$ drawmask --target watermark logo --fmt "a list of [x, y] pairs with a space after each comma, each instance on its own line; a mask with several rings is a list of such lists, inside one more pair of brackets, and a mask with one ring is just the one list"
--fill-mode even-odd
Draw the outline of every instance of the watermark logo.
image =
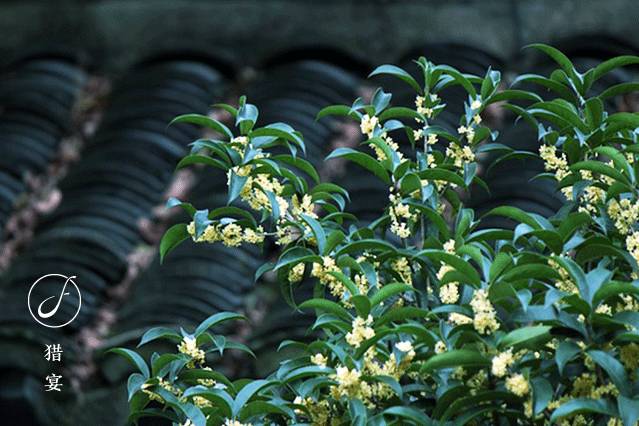
[[[80, 291], [74, 280], [77, 276], [72, 276], [68, 277], [60, 274], [48, 274], [41, 277], [33, 283], [29, 291], [27, 300], [30, 313], [37, 323], [49, 328], [60, 328], [66, 326], [76, 318], [80, 311], [82, 302]], [[62, 302], [71, 307], [70, 309], [61, 309]]]

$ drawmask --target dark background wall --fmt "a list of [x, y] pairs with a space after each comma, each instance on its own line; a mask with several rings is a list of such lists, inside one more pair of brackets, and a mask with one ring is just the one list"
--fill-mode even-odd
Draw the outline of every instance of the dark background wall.
[[631, 41], [636, 39], [639, 26], [639, 2], [623, 0], [471, 0], [342, 1], [334, 0], [312, 1], [278, 0], [157, 0], [135, 1], [126, 0], [82, 1], [76, 0], [32, 1], [5, 1], [0, 12], [0, 58], [9, 59], [19, 50], [30, 49], [45, 42], [56, 42], [86, 50], [99, 68], [119, 70], [136, 59], [158, 50], [208, 47], [238, 64], [254, 64], [283, 50], [312, 45], [320, 45], [336, 47], [357, 58], [374, 63], [390, 61], [413, 46], [427, 42], [456, 42], [479, 47], [498, 56], [510, 57], [517, 55], [521, 46], [531, 42], [551, 41], [582, 33], [604, 33]]

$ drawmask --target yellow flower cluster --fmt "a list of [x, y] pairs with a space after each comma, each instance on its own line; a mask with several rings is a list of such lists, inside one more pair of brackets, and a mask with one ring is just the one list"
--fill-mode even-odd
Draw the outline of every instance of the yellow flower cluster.
[[[311, 396], [304, 399], [298, 396], [297, 396], [292, 403], [304, 406], [307, 410], [313, 425], [316, 426], [326, 426], [331, 425], [331, 412], [328, 400], [315, 401]], [[295, 410], [297, 414], [302, 414], [302, 410]]]
[[203, 397], [199, 396], [194, 396], [193, 398], [193, 402], [197, 407], [202, 408], [212, 407], [214, 405], [209, 400]]
[[548, 265], [553, 269], [559, 273], [560, 279], [555, 282], [555, 287], [560, 290], [569, 293], [574, 294], [578, 294], [578, 289], [576, 285], [572, 279], [570, 275], [558, 262], [553, 259], [548, 259]]
[[617, 229], [621, 234], [626, 235], [631, 231], [631, 226], [639, 220], [639, 201], [634, 203], [629, 199], [622, 199], [619, 203], [616, 199], [612, 199], [608, 206], [608, 213], [610, 217], [614, 222]]
[[454, 324], [457, 325], [473, 324], [473, 319], [465, 315], [454, 312], [449, 314], [449, 321]]
[[225, 245], [229, 247], [236, 247], [240, 245], [244, 242], [252, 244], [258, 244], [264, 242], [264, 229], [259, 225], [255, 230], [250, 228], [243, 228], [235, 223], [229, 223], [225, 225], [219, 224], [214, 224], [208, 225], [200, 237], [196, 238], [195, 224], [192, 220], [187, 226], [187, 231], [194, 241], [199, 242], [205, 242], [212, 243], [220, 241]]
[[401, 278], [402, 282], [409, 285], [413, 284], [412, 276], [412, 272], [411, 268], [410, 263], [406, 257], [399, 257], [394, 259], [391, 263], [392, 268]]
[[336, 264], [335, 260], [329, 256], [322, 256], [322, 263], [314, 263], [311, 272], [311, 276], [317, 278], [321, 284], [327, 286], [332, 295], [340, 299], [344, 297], [346, 290], [345, 286], [337, 278], [330, 274], [330, 272], [340, 272], [339, 268]]
[[305, 267], [304, 263], [298, 263], [293, 267], [289, 270], [288, 277], [288, 281], [293, 284], [296, 283], [300, 282], [303, 277], [305, 269]]
[[278, 179], [266, 173], [259, 173], [253, 176], [248, 176], [247, 180], [240, 193], [241, 199], [249, 204], [251, 208], [257, 211], [264, 209], [270, 212], [272, 208], [267, 192], [272, 192], [275, 196], [278, 206], [280, 216], [284, 216], [289, 208], [289, 202], [281, 196], [285, 187], [280, 183]]
[[444, 251], [450, 254], [454, 254], [455, 252], [455, 240], [453, 239], [451, 239], [444, 243], [443, 246]]
[[315, 354], [310, 357], [310, 361], [314, 364], [321, 367], [326, 367], [328, 360], [323, 354], [319, 353]]
[[631, 311], [639, 311], [639, 303], [634, 299], [632, 295], [626, 294], [621, 294], [620, 296], [621, 302], [617, 304], [616, 309], [617, 312]]
[[627, 236], [626, 241], [626, 246], [628, 251], [633, 258], [639, 263], [639, 232], [635, 232]]
[[417, 220], [417, 215], [411, 211], [410, 207], [402, 202], [400, 196], [391, 192], [389, 195], [389, 199], [391, 203], [389, 209], [389, 213], [391, 221], [391, 225], [390, 230], [396, 235], [401, 238], [408, 238], [410, 235], [409, 223], [413, 222]]
[[179, 352], [187, 355], [192, 358], [190, 362], [186, 365], [190, 368], [194, 368], [195, 364], [200, 364], [204, 363], [205, 359], [205, 352], [197, 347], [197, 343], [195, 338], [188, 336], [184, 336], [183, 339], [177, 347]]
[[[369, 348], [365, 354], [363, 372], [368, 375], [373, 376], [389, 376], [399, 381], [410, 365], [416, 354], [410, 341], [403, 341], [395, 344], [395, 346], [403, 355], [400, 363], [396, 358], [394, 353], [391, 353], [385, 361], [381, 362], [375, 359], [376, 351], [374, 347]], [[370, 384], [370, 399], [364, 402], [370, 406], [374, 406], [370, 400], [374, 398], [379, 399], [387, 399], [393, 396], [393, 391], [387, 384], [379, 382]]]
[[296, 240], [300, 235], [299, 230], [293, 226], [287, 226], [278, 224], [276, 228], [276, 244], [282, 246], [287, 245]]
[[373, 318], [370, 314], [366, 319], [359, 317], [359, 316], [354, 319], [352, 323], [352, 331], [346, 334], [346, 341], [351, 345], [357, 348], [364, 341], [370, 339], [375, 336], [375, 331], [371, 326], [373, 322]]
[[356, 274], [354, 277], [354, 281], [358, 289], [360, 294], [365, 295], [368, 293], [369, 289], [369, 284], [368, 280], [365, 275], [361, 274]]
[[[433, 116], [434, 108], [425, 106], [426, 97], [418, 95], [415, 100], [415, 104], [418, 113], [423, 115], [427, 118], [431, 118]], [[430, 99], [431, 103], [435, 103], [439, 100], [438, 96], [435, 94], [431, 94]]]
[[551, 145], [542, 145], [539, 150], [541, 157], [545, 164], [545, 171], [554, 172], [556, 181], [560, 181], [567, 177], [570, 173], [567, 159], [565, 153], [558, 155], [556, 147]]
[[618, 392], [615, 386], [611, 383], [600, 386], [597, 385], [597, 376], [593, 373], [583, 373], [582, 375], [576, 378], [573, 382], [573, 387], [570, 395], [574, 398], [587, 398], [598, 399], [607, 395], [617, 396]]
[[406, 357], [414, 358], [415, 354], [415, 352], [411, 342], [409, 341], [402, 341], [397, 343], [396, 342], [395, 346], [398, 350], [406, 354]]
[[527, 379], [523, 375], [518, 373], [511, 376], [506, 379], [505, 385], [507, 390], [518, 396], [522, 397], [529, 393], [530, 387]]
[[[207, 387], [211, 387], [216, 385], [216, 381], [212, 379], [198, 379], [197, 382], [202, 385]], [[207, 366], [208, 367], [203, 367], [202, 370], [211, 371], [212, 371], [212, 368]]]
[[372, 138], [374, 133], [375, 128], [379, 125], [379, 121], [378, 117], [374, 116], [370, 117], [367, 113], [361, 117], [360, 128], [362, 133], [366, 135], [370, 138]]
[[459, 300], [459, 296], [458, 283], [456, 282], [451, 282], [440, 287], [439, 292], [439, 296], [442, 303], [449, 304], [455, 304]]
[[314, 210], [315, 210], [315, 205], [312, 201], [312, 196], [309, 194], [304, 194], [300, 200], [297, 194], [294, 194], [291, 199], [292, 206], [291, 211], [292, 216], [297, 219], [301, 219], [301, 215], [304, 214], [313, 218], [317, 218], [318, 217]]
[[372, 394], [371, 386], [365, 381], [361, 380], [361, 373], [356, 369], [350, 369], [344, 366], [337, 366], [335, 374], [330, 375], [330, 378], [336, 381], [336, 385], [331, 386], [330, 391], [332, 397], [337, 400], [344, 396], [350, 398], [357, 398], [363, 401], [368, 400]]
[[439, 340], [441, 341], [437, 341], [434, 348], [435, 353], [438, 354], [442, 353], [447, 351], [447, 347], [444, 341]]
[[507, 373], [507, 369], [515, 362], [515, 358], [512, 352], [512, 348], [508, 350], [500, 353], [494, 357], [493, 356], [491, 370], [492, 374], [498, 377], [504, 377]]
[[[472, 125], [466, 126], [461, 125], [457, 130], [457, 132], [461, 135], [465, 135], [469, 143], [472, 143], [474, 139], [475, 135], [475, 131]], [[475, 116], [478, 117], [480, 116]]]
[[[383, 138], [386, 144], [391, 150], [395, 152], [400, 162], [404, 160], [404, 154], [399, 150], [399, 146], [391, 137], [384, 134]], [[383, 161], [387, 159], [387, 155], [380, 147], [375, 144], [371, 144], [371, 148], [374, 150], [376, 157], [378, 161]]]
[[[584, 212], [590, 214], [597, 214], [597, 205], [605, 200], [606, 192], [603, 188], [591, 185], [584, 189], [582, 196], [582, 200], [580, 200], [583, 204], [579, 208], [579, 212]], [[581, 170], [580, 172], [582, 179], [587, 180], [595, 180], [591, 171]]]
[[470, 147], [466, 146], [462, 147], [452, 142], [446, 149], [446, 156], [454, 160], [454, 165], [459, 168], [463, 167], [465, 163], [470, 163], [475, 161], [475, 155]]
[[470, 304], [473, 310], [474, 315], [473, 324], [475, 329], [481, 334], [489, 334], [497, 330], [500, 326], [496, 318], [496, 313], [488, 298], [487, 290], [479, 289], [474, 291]]
[[635, 343], [631, 343], [624, 346], [620, 348], [620, 360], [628, 370], [634, 372], [639, 366], [639, 346]]
[[[437, 134], [431, 133], [430, 133], [425, 141], [427, 145], [435, 145], [439, 140]], [[423, 129], [418, 129], [413, 131], [413, 137], [416, 142], [423, 138], [424, 137], [424, 133]]]
[[[167, 381], [160, 377], [158, 377], [158, 386], [171, 393], [179, 397], [182, 393], [181, 389], [177, 388]], [[142, 392], [148, 395], [150, 400], [156, 401], [164, 404], [164, 399], [158, 394], [152, 391], [148, 390], [148, 388], [154, 386], [150, 383], [146, 383], [141, 386]]]

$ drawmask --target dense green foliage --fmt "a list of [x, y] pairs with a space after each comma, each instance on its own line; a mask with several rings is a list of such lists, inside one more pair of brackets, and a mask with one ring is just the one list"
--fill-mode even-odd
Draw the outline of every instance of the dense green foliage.
[[[173, 121], [196, 123], [216, 131], [221, 139], [197, 140], [179, 166], [202, 163], [228, 172], [228, 206], [202, 211], [185, 202], [170, 200], [169, 207], [182, 206], [192, 217], [192, 222], [171, 227], [161, 242], [162, 257], [183, 240], [234, 246], [272, 239], [282, 248], [277, 262], [263, 265], [255, 274], [275, 273], [287, 301], [294, 306], [296, 286], [313, 285], [315, 297], [296, 306], [315, 313], [313, 342], [284, 341], [281, 345], [298, 353], [265, 379], [231, 381], [206, 365], [206, 353], [249, 349], [210, 331], [221, 322], [241, 318], [231, 313], [216, 313], [194, 330], [150, 329], [139, 344], [166, 338], [179, 346], [176, 353], [154, 354], [149, 362], [132, 350], [116, 349], [140, 370], [130, 377], [128, 385], [132, 422], [143, 416], [163, 416], [180, 425], [303, 424], [417, 424], [421, 425], [504, 424], [579, 424], [636, 425], [639, 415], [639, 301], [639, 270], [638, 113], [606, 113], [603, 100], [638, 88], [629, 82], [592, 94], [593, 83], [617, 67], [639, 63], [638, 57], [618, 57], [580, 74], [563, 54], [547, 45], [534, 45], [557, 62], [559, 68], [548, 77], [529, 74], [518, 77], [509, 90], [501, 90], [500, 72], [489, 70], [483, 78], [462, 73], [450, 67], [419, 60], [420, 80], [400, 68], [384, 64], [372, 73], [396, 76], [416, 91], [415, 108], [391, 106], [391, 95], [378, 88], [369, 103], [359, 99], [350, 106], [330, 106], [318, 115], [342, 115], [359, 122], [364, 139], [359, 149], [339, 147], [328, 158], [341, 158], [367, 170], [388, 187], [389, 205], [377, 220], [364, 224], [346, 210], [350, 195], [339, 186], [321, 182], [314, 167], [304, 159], [303, 136], [282, 122], [255, 129], [259, 109], [240, 98], [239, 106], [219, 105], [235, 118], [236, 130], [206, 116], [185, 115]], [[537, 129], [546, 172], [539, 179], [553, 179], [567, 199], [563, 208], [549, 219], [505, 205], [487, 213], [512, 219], [515, 228], [487, 229], [459, 197], [473, 185], [486, 186], [477, 173], [477, 154], [497, 154], [499, 161], [537, 156], [499, 144], [497, 134], [483, 124], [481, 114], [488, 105], [498, 102]], [[432, 122], [446, 107], [438, 94], [454, 86], [463, 88], [468, 95], [456, 134]], [[537, 93], [520, 89], [522, 84], [541, 86]]]

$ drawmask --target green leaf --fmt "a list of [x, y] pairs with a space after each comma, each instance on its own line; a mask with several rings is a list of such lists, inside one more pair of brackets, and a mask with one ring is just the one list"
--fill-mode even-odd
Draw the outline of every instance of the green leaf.
[[364, 295], [355, 295], [350, 298], [350, 302], [352, 303], [356, 310], [358, 316], [362, 318], [367, 318], [370, 312], [371, 308], [371, 303], [368, 298]]
[[181, 243], [185, 240], [189, 238], [190, 236], [187, 230], [187, 225], [183, 223], [179, 223], [174, 225], [165, 232], [160, 242], [159, 250], [160, 254], [160, 262], [162, 263], [166, 255]]
[[566, 73], [571, 78], [576, 81], [573, 83], [578, 83], [581, 79], [572, 63], [569, 58], [557, 49], [547, 45], [539, 43], [535, 43], [524, 47], [527, 48], [531, 47], [539, 50], [543, 52], [553, 59]]
[[603, 284], [594, 294], [592, 302], [593, 306], [598, 306], [600, 302], [604, 301], [611, 297], [617, 296], [621, 294], [632, 294], [639, 295], [639, 286], [637, 283], [614, 281], [610, 281], [610, 282]]
[[536, 102], [541, 102], [543, 99], [538, 95], [532, 92], [522, 90], [512, 89], [508, 89], [496, 93], [492, 96], [486, 100], [486, 104], [504, 101], [519, 100], [528, 100]]
[[328, 255], [325, 250], [326, 246], [326, 236], [324, 230], [321, 225], [317, 220], [310, 216], [305, 214], [300, 214], [301, 218], [309, 225], [316, 240], [319, 251], [322, 255]]
[[203, 126], [212, 129], [225, 136], [230, 140], [233, 136], [232, 132], [222, 123], [210, 117], [204, 115], [196, 114], [185, 114], [177, 117], [172, 120], [169, 124], [170, 125], [177, 123], [189, 123]]
[[485, 216], [495, 215], [500, 216], [507, 217], [516, 221], [517, 222], [524, 223], [536, 230], [538, 230], [542, 228], [540, 224], [532, 216], [520, 209], [516, 207], [506, 206], [502, 206], [493, 209], [484, 215]]
[[316, 309], [322, 311], [328, 312], [350, 323], [352, 318], [348, 311], [338, 304], [332, 301], [325, 299], [315, 298], [306, 301], [299, 305], [299, 309]]
[[570, 341], [561, 341], [558, 346], [555, 355], [555, 361], [558, 367], [560, 375], [563, 375], [563, 370], [566, 364], [572, 359], [579, 353], [581, 352], [581, 348], [575, 343]]
[[274, 269], [276, 271], [287, 266], [296, 264], [302, 262], [321, 262], [322, 260], [320, 256], [319, 256], [309, 249], [303, 247], [295, 246], [282, 253]]
[[[537, 74], [524, 74], [519, 76], [513, 81], [512, 86], [522, 83], [530, 83], [542, 86], [554, 92], [563, 98], [569, 100], [574, 99], [574, 95], [567, 87], [560, 83]], [[511, 104], [506, 105], [515, 108], [516, 112], [525, 112], [521, 108]]]
[[639, 418], [639, 398], [629, 398], [622, 395], [617, 397], [617, 404], [618, 410], [624, 426], [635, 426]]
[[240, 176], [236, 173], [232, 172], [230, 176], [228, 197], [227, 204], [231, 204], [234, 200], [238, 198], [242, 190], [248, 179], [248, 176]]
[[124, 348], [114, 348], [107, 351], [107, 353], [114, 353], [124, 357], [138, 369], [147, 380], [150, 376], [150, 372], [148, 367], [146, 363], [142, 357], [134, 351]]
[[366, 251], [373, 251], [390, 252], [395, 253], [397, 250], [393, 245], [385, 241], [376, 239], [364, 239], [354, 241], [343, 246], [338, 252], [335, 257], [339, 257], [345, 254], [356, 253]]
[[453, 267], [455, 271], [463, 275], [469, 284], [472, 284], [477, 287], [480, 283], [480, 277], [476, 269], [471, 264], [457, 256], [441, 250], [426, 249], [419, 252], [414, 257], [420, 257], [425, 256], [432, 260], [443, 262]]
[[580, 398], [571, 400], [570, 400], [557, 408], [552, 414], [550, 421], [553, 422], [563, 418], [573, 416], [579, 414], [602, 414], [615, 417], [617, 416], [617, 412], [614, 406], [609, 401], [602, 399], [584, 399]]
[[462, 187], [466, 187], [466, 184], [463, 178], [457, 174], [451, 171], [445, 169], [439, 168], [431, 168], [419, 172], [418, 176], [422, 179], [441, 181], [449, 182]]
[[431, 419], [421, 410], [415, 409], [411, 407], [405, 406], [397, 406], [386, 409], [381, 413], [385, 416], [390, 416], [397, 417], [408, 420], [413, 421], [417, 425], [424, 426], [428, 426], [432, 425]]
[[239, 125], [240, 129], [243, 134], [247, 134], [253, 127], [257, 120], [258, 116], [258, 110], [254, 105], [245, 103], [239, 108], [238, 113], [236, 117], [236, 121], [235, 126]]
[[230, 312], [219, 312], [209, 317], [199, 324], [195, 331], [195, 336], [197, 337], [201, 335], [205, 332], [210, 328], [223, 322], [231, 320], [244, 320], [247, 318], [242, 315], [236, 313]]
[[167, 338], [172, 341], [177, 343], [181, 341], [182, 337], [173, 329], [168, 327], [154, 327], [145, 332], [140, 341], [137, 347], [139, 347], [151, 341], [161, 338]]
[[591, 160], [586, 160], [574, 164], [570, 166], [571, 171], [587, 170], [593, 172], [599, 173], [612, 178], [627, 185], [630, 185], [630, 182], [627, 177], [622, 174], [616, 169], [605, 164], [599, 161]]
[[196, 154], [191, 155], [187, 155], [181, 159], [175, 169], [181, 169], [187, 166], [195, 164], [202, 164], [215, 167], [225, 171], [229, 169], [229, 165], [217, 159], [204, 155]]
[[412, 286], [402, 283], [395, 282], [387, 284], [382, 287], [370, 298], [370, 302], [373, 307], [383, 302], [394, 295], [416, 290]]
[[528, 326], [511, 331], [499, 341], [499, 346], [501, 350], [511, 347], [516, 347], [517, 349], [524, 348], [533, 350], [538, 349], [551, 339], [550, 330], [553, 327], [547, 326]]
[[240, 419], [247, 420], [258, 415], [260, 419], [269, 414], [278, 414], [287, 416], [291, 416], [292, 412], [282, 405], [281, 406], [276, 404], [265, 401], [252, 401], [247, 404], [241, 409], [240, 414]]
[[368, 77], [372, 77], [376, 75], [391, 75], [400, 79], [410, 85], [414, 90], [420, 94], [422, 93], [422, 89], [414, 78], [408, 73], [404, 70], [396, 66], [392, 65], [381, 65], [371, 72]]
[[618, 56], [601, 63], [594, 68], [593, 77], [593, 82], [597, 80], [603, 76], [607, 73], [617, 68], [629, 65], [635, 64], [639, 64], [639, 57], [630, 55], [624, 55], [622, 56]]
[[375, 111], [375, 115], [377, 115], [385, 109], [389, 105], [392, 95], [383, 91], [382, 88], [378, 88], [373, 95], [372, 100], [372, 104]]
[[639, 83], [621, 83], [607, 88], [599, 94], [599, 98], [603, 100], [611, 97], [615, 97], [623, 94], [636, 92], [639, 91]]
[[233, 401], [227, 393], [218, 389], [210, 389], [202, 385], [199, 385], [188, 388], [181, 397], [187, 398], [191, 398], [195, 396], [199, 396], [211, 401], [216, 408], [221, 411], [221, 414], [227, 417], [232, 417], [232, 407]]
[[420, 370], [422, 373], [426, 373], [445, 368], [460, 367], [484, 367], [490, 365], [491, 362], [483, 355], [481, 353], [474, 350], [464, 349], [458, 349], [435, 355], [424, 362]]
[[541, 264], [530, 263], [519, 266], [515, 266], [502, 275], [501, 280], [509, 282], [525, 279], [536, 279], [544, 281], [551, 281], [560, 278], [559, 273], [549, 266]]
[[613, 356], [603, 351], [597, 350], [591, 350], [587, 352], [594, 362], [600, 366], [606, 372], [621, 394], [625, 396], [630, 396], [631, 390], [631, 385], [628, 379], [624, 366]]
[[277, 155], [272, 157], [273, 160], [279, 161], [288, 164], [297, 168], [307, 174], [318, 184], [320, 183], [320, 178], [317, 172], [311, 163], [305, 160], [298, 157], [293, 157], [290, 155]]
[[328, 156], [327, 156], [325, 160], [336, 158], [345, 158], [357, 164], [371, 172], [385, 183], [390, 184], [391, 182], [388, 173], [380, 163], [376, 159], [369, 155], [350, 148], [337, 148]]
[[552, 399], [553, 397], [553, 389], [551, 385], [547, 380], [543, 378], [538, 377], [531, 380], [533, 391], [533, 399], [534, 403], [533, 408], [533, 412], [535, 416], [539, 414], [544, 411]]
[[128, 401], [131, 401], [134, 395], [139, 391], [146, 381], [146, 378], [142, 374], [136, 373], [132, 373], [129, 377], [127, 381]]
[[273, 385], [278, 383], [268, 380], [255, 380], [245, 385], [239, 392], [233, 402], [232, 409], [233, 416], [238, 416], [244, 406], [248, 403], [253, 396], [265, 388]]

